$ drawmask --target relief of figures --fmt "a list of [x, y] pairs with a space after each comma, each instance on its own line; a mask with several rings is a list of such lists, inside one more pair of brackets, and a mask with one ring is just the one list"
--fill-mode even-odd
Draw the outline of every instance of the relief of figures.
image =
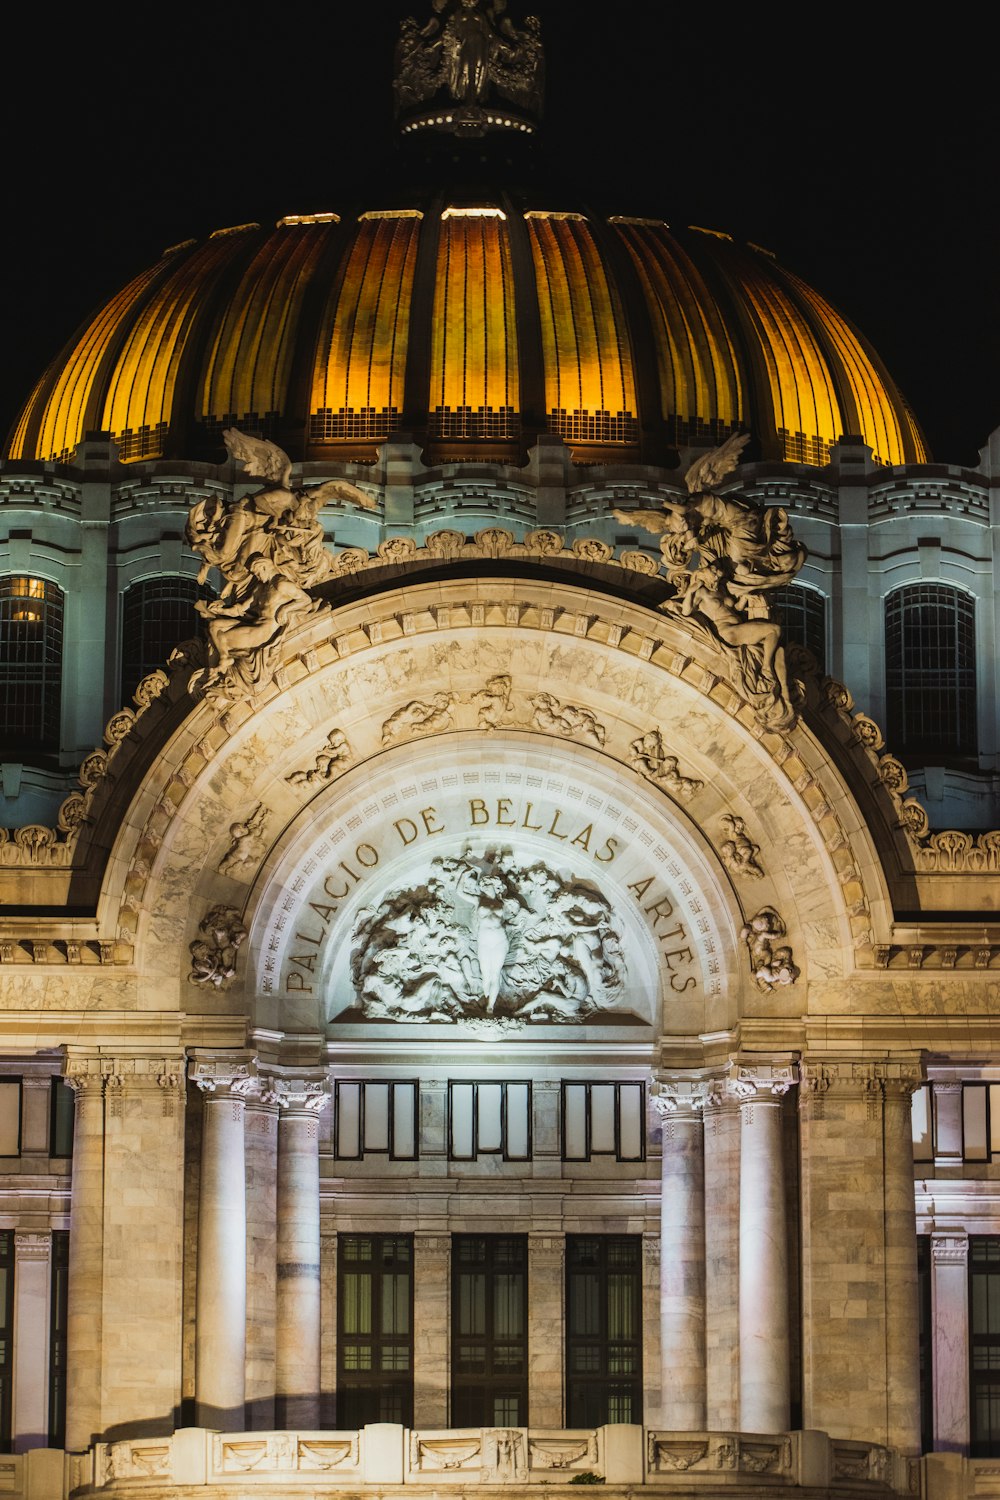
[[488, 849], [481, 856], [467, 848], [460, 857], [434, 859], [421, 883], [387, 892], [377, 907], [361, 911], [352, 934], [351, 970], [359, 1007], [367, 1019], [447, 1020], [498, 1016], [537, 1021], [583, 1021], [597, 1012], [622, 1005], [627, 969], [611, 906], [592, 885], [567, 879], [541, 862], [523, 866], [510, 849]]
[[773, 907], [764, 907], [742, 927], [741, 936], [748, 946], [751, 972], [759, 990], [769, 993], [778, 987], [792, 984], [799, 978], [800, 970], [792, 961], [792, 949], [787, 946], [776, 946], [777, 941], [786, 936], [785, 923]]
[[335, 776], [352, 759], [352, 750], [346, 735], [338, 728], [334, 728], [329, 733], [323, 747], [316, 756], [313, 767], [294, 771], [284, 778], [289, 785], [312, 785], [331, 781]]
[[720, 846], [719, 853], [726, 868], [732, 875], [763, 879], [764, 871], [757, 858], [760, 853], [760, 846], [751, 840], [747, 833], [745, 820], [733, 814], [724, 814], [720, 820], [729, 836]]
[[735, 469], [748, 436], [735, 434], [724, 445], [699, 459], [684, 476], [691, 497], [686, 503], [664, 502], [663, 512], [615, 510], [616, 518], [661, 536], [661, 547], [676, 594], [661, 607], [684, 618], [723, 649], [733, 678], [752, 702], [762, 723], [776, 729], [792, 727], [796, 718], [779, 623], [772, 616], [770, 593], [791, 583], [805, 561], [806, 548], [793, 537], [785, 509], [763, 506], [751, 501], [721, 497], [713, 491]]
[[204, 584], [212, 567], [218, 567], [225, 582], [217, 600], [196, 602], [195, 608], [206, 620], [208, 663], [192, 675], [189, 688], [226, 701], [247, 696], [271, 679], [282, 634], [323, 607], [308, 594], [331, 574], [333, 564], [318, 517], [322, 507], [334, 500], [350, 500], [371, 510], [375, 502], [347, 481], [333, 480], [305, 490], [291, 490], [291, 461], [275, 444], [228, 429], [222, 434], [228, 453], [251, 475], [266, 480], [263, 489], [227, 504], [215, 495], [192, 506], [186, 529], [187, 542], [204, 559], [197, 581]]
[[539, 114], [541, 108], [544, 61], [539, 17], [529, 14], [523, 29], [516, 27], [506, 12], [506, 0], [432, 0], [435, 13], [422, 28], [412, 16], [402, 20], [397, 48], [394, 87], [397, 110], [409, 108], [431, 99], [443, 87], [454, 102], [476, 108], [487, 99], [492, 89], [513, 103]]
[[681, 775], [677, 757], [668, 754], [660, 731], [655, 729], [632, 741], [630, 747], [630, 765], [648, 779], [657, 782], [673, 796], [688, 800], [705, 785], [701, 780]]

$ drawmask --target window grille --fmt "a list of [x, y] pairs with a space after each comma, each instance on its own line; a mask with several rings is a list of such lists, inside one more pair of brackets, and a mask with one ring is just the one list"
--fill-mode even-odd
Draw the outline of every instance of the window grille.
[[885, 611], [886, 688], [888, 745], [898, 753], [924, 756], [970, 754], [976, 749], [976, 660], [974, 599], [958, 590], [941, 584], [919, 583], [902, 588], [887, 596]]
[[455, 1235], [452, 1241], [452, 1427], [522, 1426], [528, 1422], [527, 1275], [527, 1236]]
[[588, 1161], [594, 1156], [611, 1156], [620, 1161], [642, 1161], [645, 1156], [645, 1114], [644, 1085], [640, 1082], [604, 1083], [564, 1082], [562, 1086], [562, 1125], [563, 1159], [569, 1161]]
[[63, 630], [63, 594], [54, 584], [39, 578], [20, 575], [0, 579], [0, 745], [24, 751], [59, 748]]
[[410, 1236], [341, 1234], [338, 1245], [337, 1425], [343, 1429], [357, 1429], [368, 1423], [391, 1422], [411, 1427], [413, 1418], [413, 1242]]
[[418, 1125], [417, 1120], [418, 1086], [417, 1081], [393, 1082], [338, 1080], [335, 1086], [334, 1155], [338, 1159], [359, 1160], [370, 1154], [386, 1155], [392, 1160], [415, 1160], [418, 1155]]
[[969, 1246], [971, 1388], [971, 1457], [1000, 1456], [1000, 1237], [970, 1237]]
[[139, 682], [152, 671], [164, 667], [173, 649], [182, 642], [200, 634], [201, 620], [194, 608], [197, 599], [209, 597], [208, 591], [191, 578], [173, 576], [145, 580], [132, 585], [125, 592], [122, 611], [121, 702], [129, 703]]
[[777, 590], [771, 595], [774, 618], [782, 625], [784, 642], [805, 647], [812, 655], [821, 669], [826, 670], [826, 600], [817, 590], [799, 585], [790, 585]]
[[449, 1156], [453, 1161], [474, 1160], [481, 1156], [496, 1155], [507, 1161], [525, 1161], [531, 1159], [531, 1084], [527, 1082], [449, 1082]]
[[618, 1422], [642, 1424], [642, 1367], [641, 1238], [637, 1236], [568, 1236], [566, 1243], [566, 1351], [567, 1427], [588, 1428]]

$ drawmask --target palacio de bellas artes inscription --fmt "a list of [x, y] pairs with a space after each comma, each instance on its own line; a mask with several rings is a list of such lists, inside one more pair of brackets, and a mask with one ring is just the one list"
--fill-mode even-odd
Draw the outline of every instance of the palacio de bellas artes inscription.
[[[984, 561], [1000, 447], [991, 437], [978, 470], [931, 463], [919, 427], [877, 354], [846, 317], [757, 246], [593, 203], [519, 175], [540, 139], [543, 24], [500, 0], [437, 0], [400, 27], [393, 88], [402, 150], [394, 191], [176, 244], [73, 337], [25, 402], [0, 469], [0, 670], [6, 714], [0, 870], [0, 1490], [25, 1500], [370, 1495], [602, 1484], [610, 1494], [992, 1497], [1000, 1481], [1000, 1199], [998, 1184], [1000, 893], [990, 561]], [[782, 415], [823, 386], [799, 432]]]

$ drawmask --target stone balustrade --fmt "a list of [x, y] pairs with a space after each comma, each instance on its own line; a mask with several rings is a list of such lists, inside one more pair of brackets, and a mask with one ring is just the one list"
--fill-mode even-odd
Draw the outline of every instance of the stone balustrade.
[[85, 1455], [66, 1455], [51, 1449], [0, 1459], [0, 1488], [21, 1500], [65, 1500], [69, 1497], [142, 1495], [147, 1500], [166, 1500], [210, 1488], [220, 1500], [244, 1500], [248, 1493], [317, 1497], [361, 1489], [429, 1488], [436, 1493], [485, 1483], [529, 1487], [592, 1483], [630, 1491], [636, 1488], [745, 1492], [759, 1495], [779, 1489], [829, 1494], [922, 1494], [926, 1500], [958, 1500], [959, 1496], [984, 1493], [974, 1464], [941, 1466], [942, 1454], [919, 1462], [877, 1444], [834, 1439], [815, 1431], [756, 1434], [733, 1432], [675, 1432], [622, 1424], [579, 1430], [533, 1428], [407, 1429], [395, 1424], [372, 1424], [359, 1431], [216, 1432], [203, 1428], [181, 1429], [172, 1435], [98, 1443]]

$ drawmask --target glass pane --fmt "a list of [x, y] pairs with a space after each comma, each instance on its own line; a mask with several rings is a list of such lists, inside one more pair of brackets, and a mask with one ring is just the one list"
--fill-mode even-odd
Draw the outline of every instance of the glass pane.
[[486, 1274], [467, 1272], [462, 1272], [460, 1276], [459, 1293], [459, 1334], [465, 1336], [482, 1336], [486, 1330]]
[[393, 1156], [398, 1159], [414, 1159], [416, 1155], [416, 1085], [408, 1083], [394, 1084], [392, 1094], [393, 1120]]
[[502, 1085], [498, 1084], [485, 1084], [478, 1085], [478, 1148], [480, 1152], [499, 1152], [502, 1148], [501, 1117]]
[[591, 1153], [596, 1154], [614, 1154], [616, 1149], [615, 1134], [615, 1100], [616, 1090], [614, 1084], [592, 1084], [591, 1089]]
[[0, 1084], [0, 1156], [17, 1156], [19, 1151], [21, 1086], [18, 1080], [2, 1080]]
[[1000, 1153], [1000, 1085], [992, 1084], [989, 1087], [990, 1150], [991, 1155]]
[[635, 1323], [635, 1299], [633, 1295], [634, 1278], [627, 1274], [609, 1274], [607, 1283], [608, 1287], [608, 1339], [630, 1339], [636, 1337]]
[[389, 1147], [389, 1085], [385, 1083], [369, 1083], [364, 1085], [364, 1151], [387, 1152]]
[[625, 1083], [619, 1087], [620, 1133], [620, 1148], [619, 1159], [626, 1161], [642, 1160], [644, 1156], [644, 1092], [642, 1083]]
[[914, 1161], [928, 1161], [932, 1159], [932, 1146], [930, 1126], [930, 1086], [926, 1084], [915, 1090], [912, 1099], [911, 1119]]
[[474, 1156], [473, 1119], [473, 1085], [465, 1083], [452, 1083], [450, 1089], [451, 1149], [450, 1153], [453, 1158], [467, 1160]]
[[369, 1334], [372, 1330], [372, 1278], [370, 1274], [353, 1272], [345, 1275], [343, 1281], [344, 1314], [343, 1325], [343, 1332], [348, 1335]]
[[498, 1338], [512, 1338], [521, 1337], [524, 1332], [523, 1303], [523, 1276], [519, 1273], [510, 1274], [502, 1273], [495, 1276], [494, 1291], [495, 1300], [494, 1335]]
[[361, 1156], [360, 1137], [360, 1083], [337, 1083], [337, 1157], [355, 1159]]
[[382, 1273], [382, 1335], [394, 1334], [404, 1335], [409, 1333], [409, 1321], [410, 1283], [408, 1274], [398, 1274]]
[[963, 1106], [964, 1156], [968, 1161], [987, 1160], [986, 1087], [981, 1085], [968, 1085], [963, 1088], [962, 1100]]
[[566, 1083], [563, 1087], [564, 1133], [563, 1153], [566, 1160], [585, 1160], [587, 1156], [586, 1139], [586, 1105], [587, 1085], [583, 1084]]
[[574, 1335], [584, 1337], [594, 1336], [600, 1333], [600, 1280], [597, 1275], [577, 1274], [572, 1277], [570, 1288], [570, 1332]]
[[507, 1139], [506, 1154], [510, 1160], [525, 1160], [529, 1158], [530, 1124], [530, 1085], [526, 1083], [512, 1083], [507, 1085], [506, 1096], [507, 1126]]

